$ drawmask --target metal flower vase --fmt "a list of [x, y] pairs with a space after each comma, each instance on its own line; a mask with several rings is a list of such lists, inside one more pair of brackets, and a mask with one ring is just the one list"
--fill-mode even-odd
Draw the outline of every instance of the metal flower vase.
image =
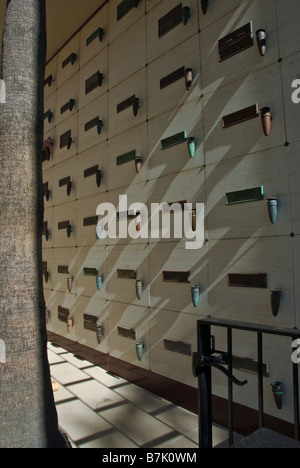
[[142, 296], [142, 294], [143, 284], [141, 280], [137, 280], [136, 283], [136, 295], [138, 300], [141, 300]]
[[276, 382], [272, 382], [271, 384], [273, 395], [277, 407], [280, 411], [282, 409], [283, 401], [283, 386], [281, 382], [274, 381]]
[[273, 198], [268, 198], [268, 207], [269, 217], [272, 224], [275, 224], [277, 220], [278, 208], [278, 202], [276, 197], [271, 197]]
[[197, 308], [199, 304], [200, 290], [200, 286], [198, 285], [194, 285], [196, 286], [192, 286], [191, 290], [193, 306], [196, 308]]
[[277, 317], [279, 312], [280, 307], [281, 299], [282, 294], [281, 291], [271, 291], [271, 305], [272, 313], [274, 317]]
[[271, 111], [270, 107], [263, 107], [261, 110], [261, 117], [263, 129], [265, 136], [269, 136], [271, 129], [271, 124], [272, 118]]
[[143, 354], [144, 348], [144, 344], [142, 342], [138, 342], [137, 344], [136, 342], [136, 349], [137, 357], [139, 361], [142, 361]]

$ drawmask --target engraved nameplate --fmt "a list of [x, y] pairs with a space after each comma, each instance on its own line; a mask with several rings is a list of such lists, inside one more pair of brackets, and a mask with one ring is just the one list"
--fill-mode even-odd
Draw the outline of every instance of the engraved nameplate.
[[84, 128], [85, 132], [86, 132], [92, 129], [93, 128], [98, 126], [99, 120], [99, 116], [97, 116], [97, 117], [91, 120], [85, 124]]
[[117, 21], [118, 21], [124, 17], [129, 11], [135, 7], [137, 7], [140, 0], [123, 0], [117, 7]]
[[97, 331], [98, 318], [95, 316], [88, 314], [84, 314], [84, 328], [93, 331]]
[[221, 62], [249, 48], [254, 45], [253, 32], [252, 22], [250, 22], [219, 40], [218, 44], [219, 46], [219, 61]]
[[132, 106], [133, 106], [136, 98], [134, 94], [133, 96], [131, 96], [122, 102], [117, 105], [117, 113], [119, 113]]
[[228, 282], [229, 286], [238, 287], [242, 287], [257, 288], [266, 289], [267, 287], [267, 274], [229, 274], [228, 277]]
[[122, 165], [128, 162], [133, 161], [134, 161], [136, 153], [136, 151], [134, 150], [132, 151], [131, 151], [122, 155], [118, 156], [116, 160], [117, 162], [117, 166]]
[[67, 323], [67, 319], [70, 315], [70, 310], [62, 307], [60, 306], [58, 306], [58, 319], [63, 322]]
[[164, 348], [167, 350], [181, 354], [189, 356], [193, 355], [192, 354], [192, 348], [191, 344], [178, 341], [168, 340], [170, 339], [164, 339]]
[[98, 169], [98, 165], [94, 166], [85, 170], [84, 171], [84, 178], [87, 178], [96, 174], [97, 174]]
[[88, 217], [83, 219], [83, 226], [92, 226], [97, 225], [98, 221], [98, 216], [96, 215], [97, 216]]
[[186, 131], [184, 131], [169, 137], [162, 140], [161, 141], [161, 150], [163, 150], [182, 143], [186, 141]]
[[59, 274], [69, 274], [69, 267], [67, 266], [60, 266], [62, 265], [58, 266], [58, 270], [57, 270]]
[[98, 70], [96, 73], [86, 80], [85, 85], [85, 93], [86, 95], [98, 87], [101, 87], [102, 85], [103, 79], [103, 75]]
[[230, 192], [226, 194], [226, 204], [229, 205], [241, 203], [251, 202], [264, 200], [264, 190], [263, 185], [259, 187], [251, 188], [233, 192]]
[[159, 20], [158, 25], [158, 34], [159, 38], [160, 38], [177, 26], [182, 23], [182, 5], [180, 2], [180, 4], [169, 12], [163, 17]]
[[[256, 374], [258, 374], [258, 362], [252, 359], [233, 356], [232, 359], [232, 365], [234, 369], [237, 369], [242, 371], [251, 373]], [[269, 363], [265, 362], [263, 364], [262, 362], [263, 369], [263, 373], [264, 377], [269, 377], [270, 373], [270, 367]]]
[[72, 140], [71, 134], [71, 130], [68, 131], [64, 133], [64, 134], [60, 136], [60, 148], [67, 147], [65, 146], [69, 147], [70, 143], [70, 140]]
[[182, 67], [170, 74], [160, 80], [160, 89], [162, 89], [170, 85], [179, 80], [185, 76], [185, 67]]
[[136, 279], [137, 275], [135, 270], [123, 269], [117, 269], [117, 274], [118, 278], [125, 279]]
[[176, 271], [163, 271], [163, 281], [168, 282], [190, 283], [190, 272]]
[[99, 271], [99, 269], [97, 268], [91, 268], [85, 267], [84, 266], [83, 271], [84, 276], [97, 276]]
[[44, 86], [48, 85], [50, 87], [53, 81], [54, 81], [53, 76], [51, 73], [44, 81]]
[[64, 178], [59, 180], [59, 187], [62, 187], [68, 185], [68, 183], [69, 183], [71, 179], [70, 180], [70, 176]]
[[123, 337], [131, 339], [136, 340], [136, 330], [131, 329], [123, 327], [118, 327], [118, 334]]
[[67, 103], [62, 106], [60, 110], [61, 114], [62, 114], [69, 110], [72, 111], [75, 103], [75, 100], [74, 99], [70, 99]]
[[100, 42], [101, 42], [103, 38], [104, 32], [103, 28], [100, 27], [95, 31], [87, 38], [86, 42], [86, 46], [89, 46], [92, 42], [98, 38]]
[[70, 62], [73, 65], [75, 62], [77, 58], [77, 55], [74, 53], [70, 54], [62, 63], [62, 68], [65, 68]]
[[67, 221], [63, 221], [58, 223], [58, 229], [60, 230], [67, 229], [70, 224], [69, 220]]
[[223, 117], [223, 128], [227, 128], [257, 117], [259, 116], [258, 104], [254, 104], [254, 105], [248, 107], [227, 115]]

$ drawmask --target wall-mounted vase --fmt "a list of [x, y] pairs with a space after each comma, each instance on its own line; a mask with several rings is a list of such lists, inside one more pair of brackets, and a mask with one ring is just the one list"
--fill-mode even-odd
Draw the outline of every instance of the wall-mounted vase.
[[96, 277], [96, 281], [97, 289], [100, 290], [102, 289], [103, 280], [101, 275], [97, 275]]
[[189, 137], [187, 140], [189, 152], [191, 158], [194, 158], [196, 149], [196, 141], [194, 137]]
[[70, 238], [72, 231], [72, 226], [69, 224], [66, 229], [67, 233], [67, 237]]
[[193, 80], [193, 70], [190, 68], [186, 68], [185, 71], [185, 79], [186, 89], [189, 91], [191, 88]]
[[264, 29], [260, 29], [256, 31], [257, 43], [259, 52], [261, 56], [264, 56], [266, 52], [266, 32]]
[[200, 286], [196, 285], [191, 288], [192, 300], [193, 304], [195, 308], [198, 307], [199, 303], [200, 291]]
[[98, 344], [101, 344], [102, 337], [104, 336], [104, 330], [102, 326], [101, 325], [97, 325], [96, 334], [97, 336], [97, 340]]
[[67, 184], [67, 196], [69, 197], [71, 193], [72, 189], [72, 185], [73, 186], [71, 181], [70, 180]]
[[67, 329], [68, 333], [71, 333], [73, 325], [73, 320], [70, 316], [68, 317], [67, 318]]
[[201, 0], [201, 4], [202, 12], [204, 15], [207, 13], [208, 5], [209, 5], [209, 1], [207, 0]]
[[137, 116], [139, 107], [139, 98], [136, 98], [135, 96], [133, 103], [133, 113], [135, 117]]
[[45, 281], [45, 283], [48, 283], [49, 277], [50, 275], [48, 271], [45, 271], [44, 275]]
[[96, 175], [96, 182], [98, 189], [101, 185], [102, 177], [102, 172], [101, 170], [97, 170]]
[[143, 288], [143, 284], [141, 280], [137, 280], [136, 283], [136, 295], [138, 300], [141, 300], [142, 296]]
[[139, 232], [141, 229], [141, 215], [139, 212], [135, 218], [136, 228], [136, 230]]
[[275, 224], [277, 220], [278, 208], [278, 202], [276, 197], [271, 197], [273, 198], [268, 198], [268, 211], [270, 220], [272, 224]]
[[73, 137], [69, 137], [67, 143], [67, 149], [70, 150], [72, 143], [74, 143], [73, 139], [71, 138]]
[[102, 120], [99, 119], [97, 123], [97, 131], [98, 135], [100, 135], [104, 124]]
[[139, 362], [140, 361], [142, 360], [143, 352], [144, 348], [144, 344], [142, 342], [138, 342], [137, 344], [136, 342], [136, 351]]
[[47, 201], [51, 200], [50, 199], [51, 192], [50, 189], [47, 189], [45, 193], [46, 202]]
[[271, 305], [272, 313], [274, 317], [277, 317], [279, 312], [280, 307], [281, 299], [282, 294], [281, 291], [271, 291]]
[[273, 394], [276, 405], [279, 410], [283, 409], [282, 408], [283, 398], [283, 386], [281, 382], [276, 382], [276, 381], [271, 383], [272, 389]]
[[182, 10], [182, 21], [184, 25], [187, 25], [190, 17], [190, 8], [188, 7], [183, 7]]
[[98, 223], [96, 226], [96, 239], [99, 240], [101, 238], [102, 228], [101, 224]]
[[263, 129], [265, 136], [269, 136], [271, 128], [271, 124], [272, 118], [271, 111], [269, 107], [265, 107], [261, 109], [261, 117]]
[[68, 292], [72, 293], [70, 292], [72, 292], [73, 279], [74, 278], [70, 277], [68, 278], [67, 279], [67, 286]]
[[135, 156], [135, 167], [137, 174], [139, 174], [141, 170], [142, 166], [142, 158], [139, 156]]

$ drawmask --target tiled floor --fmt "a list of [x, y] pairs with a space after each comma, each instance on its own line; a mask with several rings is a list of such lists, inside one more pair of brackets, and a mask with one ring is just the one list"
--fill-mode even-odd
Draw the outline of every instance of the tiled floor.
[[[74, 448], [197, 448], [198, 430], [198, 416], [183, 409], [98, 367], [88, 362], [78, 358], [63, 349], [48, 343], [48, 355], [52, 378], [60, 384], [60, 388], [54, 394], [60, 427], [67, 433]], [[227, 439], [227, 432], [222, 428], [214, 427], [214, 446], [218, 445]]]

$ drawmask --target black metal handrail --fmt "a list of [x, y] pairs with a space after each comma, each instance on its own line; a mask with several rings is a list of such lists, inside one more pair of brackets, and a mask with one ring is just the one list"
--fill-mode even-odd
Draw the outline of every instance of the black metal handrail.
[[[219, 369], [228, 377], [228, 421], [229, 445], [234, 446], [233, 399], [233, 384], [243, 386], [247, 384], [247, 380], [242, 382], [235, 378], [232, 373], [233, 367], [232, 363], [233, 359], [232, 352], [232, 330], [241, 330], [257, 333], [257, 358], [258, 364], [257, 368], [258, 380], [258, 400], [259, 428], [264, 427], [264, 406], [263, 383], [263, 334], [291, 337], [292, 341], [300, 337], [300, 329], [279, 328], [265, 325], [256, 325], [240, 321], [209, 318], [204, 318], [197, 321], [198, 352], [193, 354], [193, 375], [198, 378], [199, 398], [199, 448], [212, 448], [212, 367]], [[298, 365], [291, 360], [293, 371], [293, 392], [294, 414], [294, 438], [299, 441], [299, 388]], [[211, 327], [219, 327], [227, 329], [227, 352], [218, 351], [212, 342]]]

